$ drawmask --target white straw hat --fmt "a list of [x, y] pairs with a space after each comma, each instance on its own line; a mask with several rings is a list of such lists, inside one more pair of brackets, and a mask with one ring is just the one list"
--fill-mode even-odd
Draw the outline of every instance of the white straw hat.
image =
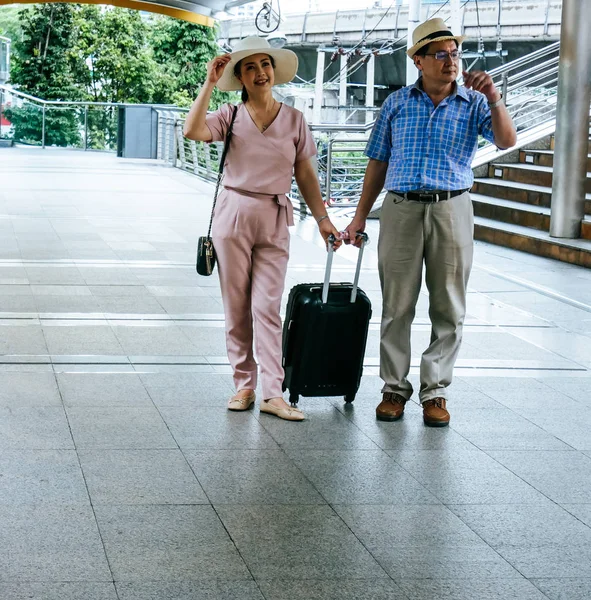
[[223, 91], [236, 91], [242, 89], [242, 85], [234, 74], [234, 70], [236, 63], [249, 56], [262, 53], [270, 56], [274, 59], [275, 65], [274, 71], [275, 79], [274, 84], [278, 85], [290, 82], [295, 77], [298, 67], [298, 60], [297, 56], [293, 51], [285, 49], [276, 49], [271, 47], [266, 39], [256, 36], [250, 36], [241, 40], [235, 45], [234, 50], [231, 54], [231, 58], [217, 84], [218, 88]]
[[411, 58], [424, 46], [434, 42], [450, 40], [455, 40], [459, 47], [466, 38], [466, 36], [455, 36], [449, 29], [442, 18], [435, 18], [426, 21], [418, 26], [413, 32], [413, 46], [407, 50], [407, 55]]

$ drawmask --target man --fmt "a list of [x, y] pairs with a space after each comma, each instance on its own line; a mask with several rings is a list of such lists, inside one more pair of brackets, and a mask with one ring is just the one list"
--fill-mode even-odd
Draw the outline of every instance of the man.
[[380, 374], [384, 382], [382, 401], [376, 409], [377, 420], [394, 421], [402, 417], [406, 401], [411, 397], [413, 390], [408, 378], [411, 356], [410, 341], [411, 327], [420, 290], [424, 261], [426, 283], [429, 293], [429, 314], [432, 327], [430, 344], [421, 358], [419, 396], [423, 409], [424, 424], [431, 426], [447, 426], [450, 419], [446, 406], [447, 389], [451, 382], [454, 364], [459, 351], [466, 308], [466, 290], [473, 259], [473, 209], [468, 191], [473, 183], [471, 164], [480, 135], [504, 149], [516, 143], [515, 130], [500, 93], [486, 72], [464, 72], [464, 86], [457, 85], [462, 37], [453, 35], [442, 19], [436, 18], [423, 23], [413, 32], [413, 45], [407, 52], [420, 72], [418, 82], [391, 94], [385, 101], [378, 116], [365, 152], [369, 158], [361, 198], [354, 217], [342, 236], [353, 242], [357, 232], [364, 231], [367, 215], [384, 186], [388, 191], [381, 210], [378, 259], [383, 298], [380, 357]]

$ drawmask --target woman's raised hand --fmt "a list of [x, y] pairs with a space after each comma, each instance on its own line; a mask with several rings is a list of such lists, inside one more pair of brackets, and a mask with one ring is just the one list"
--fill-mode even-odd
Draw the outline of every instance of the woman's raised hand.
[[231, 58], [231, 54], [224, 54], [216, 57], [207, 63], [207, 81], [214, 84], [218, 82]]

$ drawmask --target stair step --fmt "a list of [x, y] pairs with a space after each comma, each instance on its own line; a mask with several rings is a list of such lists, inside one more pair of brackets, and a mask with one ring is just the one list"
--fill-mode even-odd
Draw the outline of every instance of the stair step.
[[586, 215], [582, 222], [581, 231], [581, 238], [587, 240], [591, 240], [591, 217]]
[[548, 233], [527, 227], [513, 224], [499, 222], [491, 219], [480, 217], [475, 217], [475, 239], [499, 245], [558, 260], [591, 268], [591, 241], [584, 239], [573, 239], [551, 238]]
[[536, 206], [513, 201], [495, 198], [479, 194], [471, 193], [471, 198], [473, 203], [475, 216], [491, 219], [507, 223], [515, 224], [546, 231], [548, 231], [550, 226], [550, 208], [540, 206]]
[[[553, 171], [553, 167], [518, 163], [497, 163], [489, 165], [489, 177], [496, 179], [504, 179], [520, 183], [539, 185], [552, 188]], [[585, 188], [586, 193], [591, 193], [591, 173], [588, 172]]]
[[[485, 196], [518, 202], [535, 206], [540, 206], [549, 208], [551, 204], [552, 188], [547, 186], [514, 182], [502, 179], [488, 178], [475, 178], [471, 193], [480, 194]], [[591, 193], [586, 193], [585, 213], [591, 215]]]
[[[538, 165], [542, 166], [553, 167], [554, 161], [554, 150], [520, 150], [520, 163], [530, 165]], [[591, 154], [588, 154], [586, 170], [591, 171]]]

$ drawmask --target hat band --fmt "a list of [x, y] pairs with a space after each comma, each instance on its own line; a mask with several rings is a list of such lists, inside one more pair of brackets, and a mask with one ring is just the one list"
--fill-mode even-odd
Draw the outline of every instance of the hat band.
[[444, 31], [440, 31], [432, 33], [416, 42], [416, 44], [418, 44], [426, 40], [429, 40], [441, 37], [455, 37], [451, 31], [447, 30], [442, 30]]

